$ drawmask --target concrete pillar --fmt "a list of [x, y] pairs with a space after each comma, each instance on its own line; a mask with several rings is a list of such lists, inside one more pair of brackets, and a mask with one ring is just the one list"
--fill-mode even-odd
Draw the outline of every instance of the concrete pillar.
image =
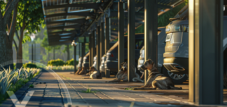
[[223, 102], [223, 45], [223, 0], [189, 0], [189, 101], [193, 102], [197, 104], [222, 104]]
[[127, 43], [128, 47], [127, 45], [128, 49], [128, 56], [127, 60], [128, 66], [128, 81], [131, 82], [133, 77], [135, 77], [135, 0], [127, 0], [128, 6], [128, 27], [127, 25], [128, 31], [128, 45]]
[[78, 71], [77, 70], [76, 67], [77, 65], [76, 60], [77, 62], [76, 54], [77, 56], [76, 51], [76, 46], [74, 46], [74, 72]]
[[[155, 0], [144, 0], [144, 35], [145, 33], [144, 38], [145, 54], [145, 62], [148, 59], [152, 59], [154, 62], [157, 67], [158, 55], [157, 57], [158, 49], [158, 38], [157, 34], [158, 24], [158, 12], [157, 1]], [[148, 79], [148, 71], [145, 71], [144, 80], [144, 84], [146, 84], [146, 80]]]
[[118, 43], [119, 41], [118, 50], [118, 70], [122, 69], [119, 67], [121, 67], [121, 63], [124, 62], [124, 13], [123, 4], [125, 3], [121, 2], [118, 2]]
[[99, 71], [100, 63], [100, 58], [101, 60], [100, 53], [100, 26], [97, 26], [97, 30], [96, 43], [96, 56], [97, 56], [96, 60], [97, 62], [96, 67]]

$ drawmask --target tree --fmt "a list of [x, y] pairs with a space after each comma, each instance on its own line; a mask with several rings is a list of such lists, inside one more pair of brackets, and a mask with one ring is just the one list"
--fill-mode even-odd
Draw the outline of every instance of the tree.
[[70, 49], [72, 46], [68, 44], [66, 45], [65, 46], [63, 51], [64, 53], [67, 52], [67, 60], [70, 60]]
[[[19, 34], [16, 30], [16, 35], [19, 41], [19, 44], [17, 45], [15, 45], [17, 50], [17, 68], [23, 67], [22, 66], [22, 58], [23, 60], [22, 53], [23, 53], [22, 48], [22, 43], [25, 42], [23, 38], [24, 38], [25, 35], [26, 39], [32, 33], [37, 33], [37, 31], [40, 31], [40, 26], [44, 27], [44, 18], [42, 10], [42, 4], [40, 0], [32, 0], [34, 1], [26, 0], [21, 0], [18, 4], [18, 10], [19, 14], [17, 18], [16, 29], [20, 31]], [[28, 32], [23, 32], [26, 30]]]
[[[0, 59], [0, 64], [5, 65], [13, 65], [13, 59], [12, 54], [13, 56], [12, 46], [13, 38], [15, 30], [16, 21], [17, 13], [17, 7], [19, 0], [8, 0], [8, 2], [6, 3], [2, 1], [0, 1], [0, 26], [0, 54], [1, 52]], [[12, 69], [12, 66], [11, 67]]]

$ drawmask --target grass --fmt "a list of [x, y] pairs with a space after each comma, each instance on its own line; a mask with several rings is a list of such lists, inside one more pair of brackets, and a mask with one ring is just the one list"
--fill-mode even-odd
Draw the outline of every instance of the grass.
[[130, 88], [125, 88], [125, 90], [134, 90], [134, 88], [132, 87], [128, 87]]
[[91, 89], [89, 88], [85, 91], [86, 90], [82, 90], [83, 93], [95, 93], [99, 91], [91, 91]]
[[30, 83], [29, 88], [34, 88], [33, 84], [31, 84]]
[[70, 65], [65, 65], [63, 66], [47, 66], [46, 69], [49, 70], [74, 70], [74, 66]]

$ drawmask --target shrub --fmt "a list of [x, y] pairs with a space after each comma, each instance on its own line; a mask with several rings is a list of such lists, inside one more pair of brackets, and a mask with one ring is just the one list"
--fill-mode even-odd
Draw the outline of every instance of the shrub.
[[60, 59], [55, 59], [57, 60], [52, 60], [48, 61], [48, 65], [55, 66], [61, 66], [65, 65], [65, 62], [64, 61]]
[[[74, 59], [70, 59], [72, 60], [68, 60], [66, 63], [66, 65], [70, 65], [74, 66]], [[76, 65], [78, 62], [79, 61], [76, 61]]]
[[22, 66], [25, 68], [37, 68], [37, 65], [33, 63], [29, 62], [30, 63], [26, 63]]
[[66, 65], [74, 65], [74, 59], [70, 59], [72, 60], [68, 60], [66, 63]]

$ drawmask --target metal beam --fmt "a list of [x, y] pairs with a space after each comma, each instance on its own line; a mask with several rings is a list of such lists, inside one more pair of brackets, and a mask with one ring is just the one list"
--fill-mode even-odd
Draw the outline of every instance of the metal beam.
[[72, 4], [58, 5], [53, 5], [45, 7], [44, 8], [45, 10], [50, 9], [56, 9], [61, 8], [74, 7], [79, 7], [88, 8], [92, 8], [97, 9], [98, 8], [100, 4], [98, 3], [85, 3], [81, 4]]
[[91, 61], [93, 65], [95, 54], [96, 54], [95, 51], [96, 53], [95, 48], [96, 50], [95, 45], [96, 47], [95, 43], [96, 31], [94, 31], [96, 30], [92, 31], [91, 42], [92, 40], [91, 44], [92, 42], [91, 48], [91, 52], [92, 52], [91, 56], [92, 60]]
[[65, 33], [78, 33], [75, 31], [61, 31], [59, 32], [49, 32], [48, 35], [57, 35]]
[[[105, 32], [106, 30], [105, 35], [106, 35], [105, 40], [105, 52], [107, 58], [107, 51], [109, 50], [110, 46], [110, 39], [109, 39], [111, 35], [110, 36], [111, 30], [111, 25], [110, 27], [111, 19], [109, 17], [107, 18], [105, 18], [105, 29], [106, 27]], [[104, 76], [107, 76], [105, 75], [106, 73], [106, 68], [105, 71]]]
[[78, 27], [82, 26], [78, 24], [76, 25], [64, 26], [52, 27], [46, 28], [50, 31], [51, 30], [57, 29], [70, 28], [75, 28], [80, 29], [76, 27]]
[[128, 8], [128, 28], [127, 26], [128, 30], [128, 45], [127, 43], [128, 47], [127, 45], [128, 49], [128, 57], [127, 59], [128, 67], [127, 71], [128, 69], [128, 82], [131, 82], [133, 77], [135, 77], [135, 0], [127, 0]]
[[68, 13], [60, 13], [56, 14], [46, 15], [45, 18], [57, 17], [62, 16], [74, 15], [77, 16], [92, 16], [93, 14], [92, 13], [88, 11], [89, 12], [82, 12]]
[[77, 34], [75, 33], [71, 33], [73, 34], [63, 35], [59, 35], [61, 34], [55, 35], [48, 35], [48, 38], [51, 37], [49, 38], [54, 37], [52, 38], [57, 37], [62, 37], [71, 36], [75, 36]]
[[[111, 11], [111, 13], [110, 17], [117, 17], [118, 15], [118, 11]], [[144, 16], [144, 13], [140, 13], [136, 12], [135, 15], [136, 16]], [[125, 16], [127, 16], [127, 13], [129, 12], [124, 12]]]
[[56, 21], [46, 22], [46, 24], [50, 24], [63, 23], [76, 23], [80, 24], [84, 23], [85, 19], [73, 19], [75, 20], [70, 20], [60, 21]]
[[[110, 0], [110, 1], [106, 6], [104, 10], [104, 13], [102, 13], [98, 16], [99, 17], [94, 20], [93, 21], [90, 25], [82, 34], [83, 37], [84, 35], [89, 29], [93, 27], [94, 23], [95, 25], [97, 21], [98, 22], [104, 15], [107, 10], [112, 6], [113, 2], [113, 0]], [[78, 39], [78, 38], [77, 37], [77, 39]]]
[[[158, 51], [158, 38], [157, 34], [158, 24], [158, 12], [157, 1], [155, 0], [144, 0], [144, 7], [146, 11], [144, 11], [144, 32], [145, 36], [144, 34], [145, 57], [145, 61], [149, 59], [152, 59], [154, 62], [157, 67], [158, 61], [157, 63], [158, 59], [157, 60], [158, 56], [157, 55]], [[145, 70], [144, 83], [145, 85], [148, 78], [148, 71], [146, 71]]]
[[91, 47], [92, 43], [91, 38], [92, 34], [89, 34], [89, 66], [90, 68], [92, 64], [91, 59], [92, 58], [91, 55], [92, 54], [91, 49], [92, 45]]
[[[160, 4], [158, 4], [158, 8], [173, 8], [171, 6]], [[140, 3], [135, 3], [135, 7], [144, 7], [144, 2], [138, 2]], [[115, 1], [114, 5], [117, 5]], [[127, 10], [127, 5], [126, 8]]]
[[100, 70], [99, 69], [100, 65], [100, 58], [101, 60], [100, 53], [100, 26], [97, 26], [97, 30], [96, 41], [96, 54], [97, 58], [96, 56], [96, 61], [97, 65], [96, 63], [96, 69]]
[[189, 0], [189, 36], [188, 34], [189, 40], [189, 100], [197, 104], [206, 104], [211, 105], [223, 104], [223, 0]]
[[109, 51], [110, 46], [109, 42], [110, 44], [111, 30], [111, 25], [110, 27], [111, 19], [110, 18], [106, 18], [105, 21], [105, 29], [106, 27], [105, 32], [106, 30], [105, 35], [105, 53], [107, 53], [108, 49]]
[[[102, 57], [105, 54], [105, 42], [104, 39], [105, 39], [104, 30], [105, 30], [105, 23], [104, 22], [101, 22], [100, 29], [101, 31], [100, 31], [100, 60], [102, 59]], [[103, 78], [105, 76], [105, 72], [101, 72]], [[100, 61], [101, 62], [101, 61]]]
[[76, 68], [77, 62], [76, 64], [77, 61], [76, 54], [77, 56], [76, 51], [77, 53], [76, 48], [76, 46], [74, 46], [74, 72], [78, 71], [77, 70]]
[[[81, 43], [82, 47], [81, 45], [82, 50], [81, 48], [82, 53], [81, 51], [82, 62], [83, 61], [83, 57], [85, 56], [85, 42]], [[85, 39], [84, 38], [84, 40], [85, 40]]]
[[105, 31], [104, 32], [105, 28], [105, 24], [103, 21], [100, 26], [100, 48], [101, 46], [100, 51], [100, 55], [101, 59], [102, 57], [105, 53], [105, 40], [104, 42], [105, 38], [105, 33], [104, 35]]
[[121, 63], [124, 62], [124, 11], [123, 7], [124, 3], [122, 2], [118, 2], [118, 43], [119, 41], [118, 50], [118, 70], [122, 69], [119, 67], [121, 67]]

